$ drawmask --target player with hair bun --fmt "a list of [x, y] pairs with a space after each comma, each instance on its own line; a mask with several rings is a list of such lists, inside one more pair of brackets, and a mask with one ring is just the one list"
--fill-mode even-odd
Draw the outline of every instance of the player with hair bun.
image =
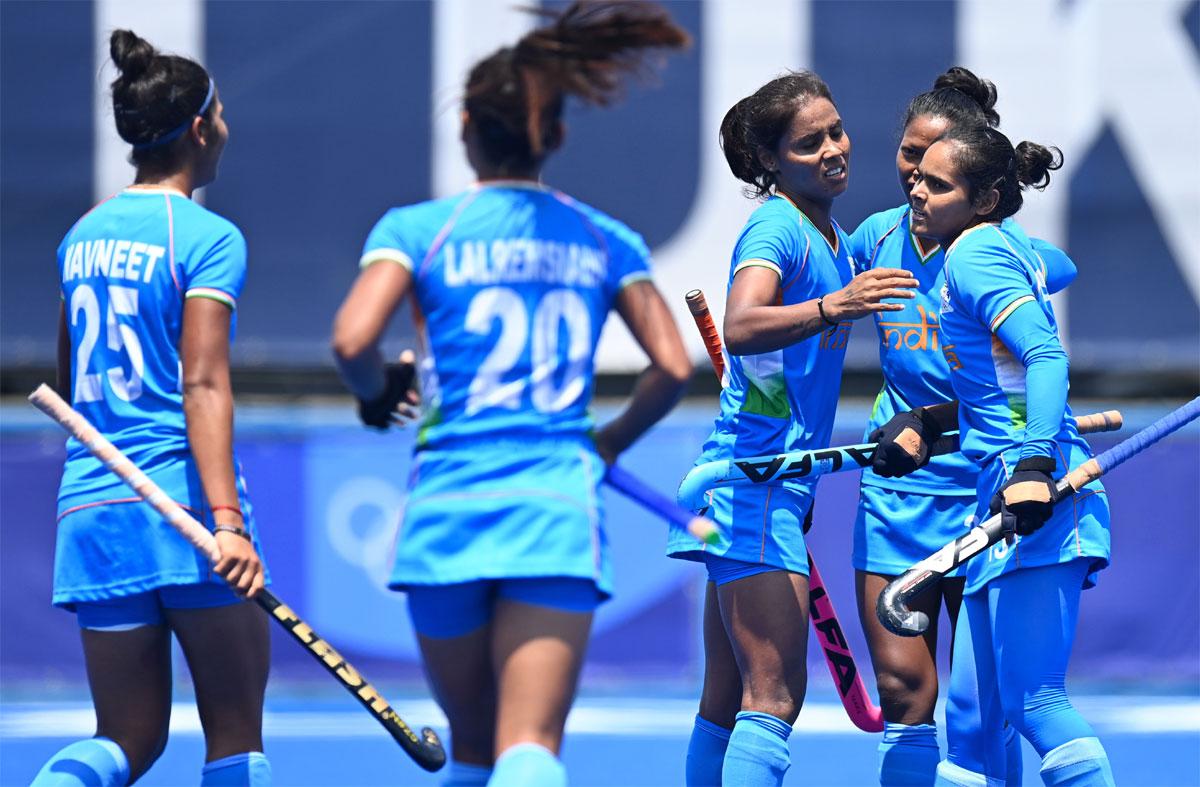
[[[1030, 242], [1008, 218], [1020, 209], [1024, 187], [1044, 188], [1062, 160], [1058, 150], [1024, 141], [1014, 148], [1004, 135], [989, 127], [948, 128], [923, 154], [910, 196], [912, 231], [946, 248], [945, 277], [940, 314], [942, 346], [957, 399], [961, 452], [978, 467], [976, 518], [999, 512], [1008, 538], [968, 564], [961, 623], [955, 645], [956, 659], [969, 653], [975, 670], [952, 670], [949, 702], [976, 708], [979, 729], [997, 729], [1006, 719], [1037, 751], [1046, 785], [1112, 785], [1113, 777], [1103, 745], [1066, 696], [1065, 679], [1077, 622], [1081, 589], [1091, 586], [1110, 558], [1109, 508], [1100, 482], [1089, 483], [1068, 501], [1055, 506], [1054, 479], [1092, 456], [1066, 405], [1068, 358], [1059, 340], [1043, 269]], [[953, 749], [938, 769], [939, 784], [970, 785], [1005, 778], [1004, 749], [994, 737], [969, 757]], [[918, 424], [912, 426], [919, 449], [935, 436]]]
[[58, 248], [61, 294], [57, 388], [92, 424], [173, 499], [213, 530], [222, 559], [213, 567], [147, 503], [130, 496], [122, 481], [71, 438], [59, 493], [53, 604], [76, 612], [97, 720], [96, 737], [70, 744], [52, 757], [32, 781], [36, 785], [123, 785], [139, 779], [162, 753], [167, 740], [172, 688], [171, 634], [177, 636], [189, 666], [207, 746], [201, 785], [270, 784], [272, 770], [262, 751], [262, 708], [270, 655], [266, 619], [259, 607], [245, 602], [267, 583], [250, 505], [232, 448], [233, 404], [229, 375], [229, 350], [236, 304], [246, 274], [246, 244], [237, 226], [190, 200], [194, 190], [214, 181], [228, 134], [221, 100], [212, 77], [192, 59], [162, 54], [129, 30], [116, 30], [110, 37], [110, 55], [120, 73], [111, 86], [117, 132], [131, 145], [136, 181], [77, 220]]
[[[648, 249], [640, 236], [618, 221], [540, 183], [541, 168], [564, 141], [563, 108], [568, 96], [605, 106], [649, 49], [679, 49], [689, 38], [656, 4], [639, 2], [576, 2], [560, 13], [542, 11], [547, 23], [475, 64], [467, 78], [462, 116], [464, 149], [479, 181], [459, 195], [391, 210], [375, 225], [364, 246], [360, 273], [335, 320], [332, 344], [343, 379], [359, 400], [364, 423], [379, 428], [402, 422], [412, 413], [406, 365], [385, 366], [377, 349], [387, 321], [411, 293], [423, 347], [421, 394], [426, 410], [417, 441], [411, 485], [389, 585], [405, 592], [430, 684], [450, 723], [452, 759], [447, 785], [564, 785], [567, 773], [558, 758], [594, 611], [613, 591], [599, 489], [607, 465], [674, 406], [693, 370], [669, 310], [650, 278]], [[595, 347], [609, 310], [617, 311], [650, 360], [623, 413], [596, 429], [589, 414]]]
[[[898, 268], [910, 272], [920, 283], [914, 299], [904, 303], [901, 311], [875, 315], [884, 382], [872, 409], [865, 440], [881, 443], [872, 468], [862, 474], [853, 553], [860, 618], [868, 641], [886, 727], [879, 748], [879, 776], [881, 785], [932, 784], [939, 759], [934, 712], [938, 694], [936, 650], [938, 609], [944, 603], [953, 633], [961, 602], [964, 579], [956, 572], [915, 602], [933, 623], [922, 638], [897, 637], [879, 623], [875, 611], [879, 594], [889, 581], [963, 531], [964, 523], [973, 514], [977, 468], [959, 452], [918, 460], [896, 449], [895, 438], [913, 423], [926, 423], [931, 437], [958, 427], [952, 412], [939, 427], [937, 405], [955, 400], [937, 318], [944, 276], [944, 249], [934, 240], [921, 238], [912, 232], [909, 204], [870, 215], [850, 237], [850, 248], [861, 269]], [[917, 168], [926, 149], [948, 129], [998, 126], [996, 86], [957, 65], [937, 77], [931, 89], [914, 97], [906, 108], [896, 158], [898, 178], [906, 200], [916, 180]], [[1005, 735], [1011, 777], [1020, 779], [1020, 742], [1012, 729], [973, 730], [974, 714], [967, 709], [968, 724], [959, 724], [953, 702], [948, 707], [948, 744], [953, 749], [966, 738], [984, 734]], [[1051, 293], [1066, 286], [1075, 276], [1075, 266], [1063, 252], [1042, 241], [1033, 241]], [[955, 670], [972, 668], [969, 658], [953, 660]]]
[[[884, 299], [907, 298], [916, 282], [909, 272], [883, 269], [854, 276], [846, 235], [831, 217], [833, 203], [848, 185], [850, 141], [826, 83], [814, 73], [802, 70], [774, 79], [731, 107], [719, 133], [727, 163], [752, 197], [765, 198], [746, 223], [733, 249], [724, 326], [729, 383], [721, 392], [720, 413], [696, 463], [829, 446], [850, 322], [872, 313], [900, 309]], [[705, 670], [702, 694], [688, 750], [685, 777], [688, 785], [780, 784], [790, 764], [788, 740], [804, 699], [809, 605], [808, 562], [803, 531], [811, 512], [815, 480], [801, 479], [770, 487], [727, 487], [710, 492], [708, 513], [731, 536], [717, 545], [702, 548], [673, 533], [667, 551], [673, 557], [704, 562], [708, 571], [704, 616]]]

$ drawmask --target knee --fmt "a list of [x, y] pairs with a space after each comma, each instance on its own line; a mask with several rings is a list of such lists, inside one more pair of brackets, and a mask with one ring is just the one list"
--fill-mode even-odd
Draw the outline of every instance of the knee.
[[148, 724], [131, 726], [118, 730], [101, 728], [96, 731], [98, 736], [108, 738], [118, 744], [125, 755], [129, 765], [130, 783], [134, 781], [142, 775], [154, 764], [164, 751], [168, 740], [168, 725], [164, 723], [160, 725]]
[[807, 672], [803, 669], [795, 669], [781, 679], [752, 679], [744, 682], [742, 698], [742, 709], [762, 712], [783, 720], [790, 724], [794, 723], [802, 707], [806, 691]]
[[876, 682], [881, 704], [885, 717], [888, 721], [905, 723], [920, 723], [925, 720], [931, 720], [937, 698], [937, 685], [936, 676], [927, 676], [924, 672], [889, 669], [876, 671]]

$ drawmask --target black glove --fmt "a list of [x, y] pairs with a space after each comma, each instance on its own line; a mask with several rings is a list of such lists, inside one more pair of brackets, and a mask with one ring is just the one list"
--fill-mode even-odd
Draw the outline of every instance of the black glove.
[[885, 424], [872, 432], [868, 437], [869, 441], [879, 443], [872, 457], [872, 466], [876, 474], [883, 477], [902, 477], [928, 464], [931, 444], [943, 435], [943, 425], [924, 408], [917, 409], [897, 414]]
[[1001, 513], [1003, 530], [1006, 540], [1011, 542], [1013, 534], [1026, 536], [1041, 528], [1051, 515], [1056, 498], [1056, 487], [1052, 474], [1056, 467], [1055, 459], [1038, 456], [1024, 459], [1019, 462], [1010, 478], [992, 498], [989, 508], [992, 514]]
[[385, 364], [386, 383], [383, 393], [377, 398], [371, 401], [358, 400], [358, 415], [363, 424], [381, 430], [388, 429], [397, 406], [405, 397], [413, 385], [415, 374], [415, 362], [400, 361]]

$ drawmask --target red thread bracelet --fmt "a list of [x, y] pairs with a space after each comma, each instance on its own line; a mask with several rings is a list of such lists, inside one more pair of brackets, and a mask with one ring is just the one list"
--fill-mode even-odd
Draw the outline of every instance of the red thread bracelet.
[[221, 505], [214, 505], [209, 508], [214, 512], [221, 510], [225, 510], [235, 512], [244, 517], [242, 511], [239, 506]]

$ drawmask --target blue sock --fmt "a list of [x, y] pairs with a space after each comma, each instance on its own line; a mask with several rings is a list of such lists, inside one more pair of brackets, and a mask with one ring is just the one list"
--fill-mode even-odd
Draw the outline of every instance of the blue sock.
[[539, 744], [528, 742], [514, 745], [503, 752], [497, 760], [491, 776], [488, 782], [488, 787], [567, 787], [567, 776], [565, 768], [555, 755]]
[[251, 751], [228, 756], [205, 764], [203, 768], [200, 781], [201, 787], [269, 787], [272, 782], [272, 774], [269, 761], [262, 752]]
[[879, 783], [885, 787], [915, 787], [933, 784], [940, 756], [936, 735], [936, 726], [931, 724], [908, 725], [887, 722], [884, 726], [884, 734], [878, 747]]
[[58, 751], [41, 769], [31, 782], [31, 787], [124, 787], [129, 781], [129, 763], [122, 749], [112, 740], [101, 736], [75, 742]]
[[448, 765], [442, 787], [486, 787], [492, 772], [492, 767], [473, 765], [451, 760]]
[[1113, 787], [1114, 781], [1110, 764], [1105, 751], [1098, 738], [1089, 737], [1074, 739], [1051, 750], [1042, 758], [1041, 776], [1047, 787]]
[[792, 731], [791, 724], [765, 713], [743, 711], [736, 714], [736, 723], [729, 740], [722, 771], [722, 784], [726, 787], [765, 787], [769, 785], [781, 785], [785, 774], [790, 766], [790, 754], [787, 741]]
[[936, 770], [936, 777], [933, 783], [935, 787], [995, 787], [988, 780], [984, 774], [975, 772], [948, 760], [944, 760], [938, 763]]
[[685, 784], [689, 787], [720, 787], [723, 763], [732, 731], [708, 721], [697, 713], [687, 751], [685, 770]]
[[1021, 738], [1012, 725], [1006, 723], [1004, 732], [1005, 738], [1006, 772], [1005, 786], [1010, 787], [1021, 787], [1022, 781], [1023, 764]]

